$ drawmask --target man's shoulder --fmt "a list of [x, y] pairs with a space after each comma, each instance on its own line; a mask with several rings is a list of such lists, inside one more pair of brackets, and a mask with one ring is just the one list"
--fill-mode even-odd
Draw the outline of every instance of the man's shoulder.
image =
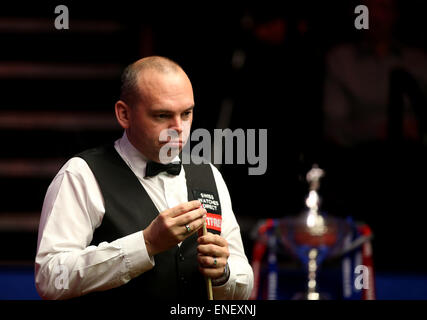
[[87, 162], [82, 158], [76, 155], [77, 156], [74, 156], [67, 161], [64, 166], [66, 170], [79, 171], [80, 169], [84, 169], [88, 168]]
[[90, 170], [85, 160], [79, 157], [73, 156], [73, 157], [67, 160], [62, 166], [57, 173], [56, 176], [57, 177], [65, 175], [70, 175], [70, 174], [77, 177], [84, 177]]
[[104, 154], [112, 151], [113, 149], [114, 151], [114, 145], [112, 144], [104, 144], [99, 146], [87, 149], [81, 152], [77, 153], [74, 157], [78, 157], [84, 159], [91, 157], [95, 157], [104, 155]]
[[77, 176], [85, 175], [86, 173], [91, 171], [90, 167], [88, 163], [92, 158], [101, 156], [105, 154], [106, 150], [110, 148], [114, 149], [113, 145], [109, 146], [110, 145], [103, 145], [97, 147], [89, 148], [74, 155], [70, 158], [66, 162], [61, 168], [58, 173], [58, 175], [63, 174], [67, 172]]

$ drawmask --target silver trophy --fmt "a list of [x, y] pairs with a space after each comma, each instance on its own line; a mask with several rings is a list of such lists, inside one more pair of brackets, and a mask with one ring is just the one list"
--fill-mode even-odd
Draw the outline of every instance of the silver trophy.
[[287, 248], [305, 264], [308, 276], [306, 292], [295, 295], [294, 299], [315, 300], [320, 300], [327, 299], [327, 295], [320, 294], [318, 290], [317, 275], [318, 270], [321, 264], [326, 258], [337, 255], [343, 251], [345, 240], [351, 233], [351, 226], [346, 220], [338, 218], [324, 216], [320, 211], [320, 198], [318, 192], [320, 185], [320, 180], [324, 175], [324, 171], [315, 164], [307, 174], [306, 178], [309, 185], [309, 192], [305, 202], [306, 208], [298, 217], [287, 217], [280, 220], [278, 226], [281, 230], [282, 242]]

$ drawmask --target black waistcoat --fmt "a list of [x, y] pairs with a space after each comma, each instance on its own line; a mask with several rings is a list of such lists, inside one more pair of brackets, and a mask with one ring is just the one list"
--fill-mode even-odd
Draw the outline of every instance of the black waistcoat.
[[[98, 182], [104, 201], [106, 211], [101, 224], [95, 231], [91, 245], [97, 245], [104, 241], [110, 242], [125, 236], [145, 229], [159, 213], [148, 194], [135, 175], [114, 148], [110, 145], [88, 150], [77, 155], [86, 161]], [[87, 299], [94, 298], [144, 299], [179, 300], [207, 300], [205, 279], [198, 270], [197, 255], [197, 233], [183, 241], [181, 245], [156, 255], [154, 268], [133, 279], [124, 285], [107, 291], [90, 293], [83, 298]], [[219, 201], [218, 194], [212, 170], [208, 164], [197, 165], [191, 164], [183, 164], [186, 176], [188, 195], [188, 201], [194, 200], [199, 191], [206, 191], [216, 197]], [[220, 206], [217, 213], [221, 214]], [[215, 229], [209, 231], [218, 233]]]

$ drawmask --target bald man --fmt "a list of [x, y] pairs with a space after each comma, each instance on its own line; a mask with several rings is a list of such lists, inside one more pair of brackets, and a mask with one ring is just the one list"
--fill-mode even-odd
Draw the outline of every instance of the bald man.
[[[218, 170], [210, 164], [182, 164], [178, 155], [190, 134], [194, 108], [194, 100], [191, 82], [181, 67], [170, 59], [154, 56], [139, 60], [127, 67], [123, 73], [120, 99], [115, 106], [116, 119], [124, 130], [123, 136], [114, 143], [82, 152], [69, 160], [60, 170], [49, 187], [44, 202], [40, 221], [35, 269], [36, 288], [43, 299], [66, 299], [83, 296], [89, 299], [105, 298], [171, 299], [207, 300], [206, 276], [212, 280], [214, 299], [248, 299], [253, 285], [253, 273], [244, 252], [239, 226], [234, 215], [227, 187]], [[161, 156], [161, 149], [166, 145], [177, 154], [169, 153], [173, 160], [165, 165]], [[175, 132], [173, 140], [161, 141], [161, 132]], [[202, 235], [201, 229], [206, 221], [211, 221], [208, 234]], [[201, 203], [208, 200], [210, 204], [207, 211]]]

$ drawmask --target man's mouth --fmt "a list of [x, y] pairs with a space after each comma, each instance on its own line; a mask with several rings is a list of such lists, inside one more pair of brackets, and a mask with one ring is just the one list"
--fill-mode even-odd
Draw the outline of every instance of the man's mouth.
[[182, 146], [183, 143], [182, 140], [172, 140], [174, 141], [169, 141], [161, 142], [162, 145], [167, 145], [165, 144], [172, 146]]

